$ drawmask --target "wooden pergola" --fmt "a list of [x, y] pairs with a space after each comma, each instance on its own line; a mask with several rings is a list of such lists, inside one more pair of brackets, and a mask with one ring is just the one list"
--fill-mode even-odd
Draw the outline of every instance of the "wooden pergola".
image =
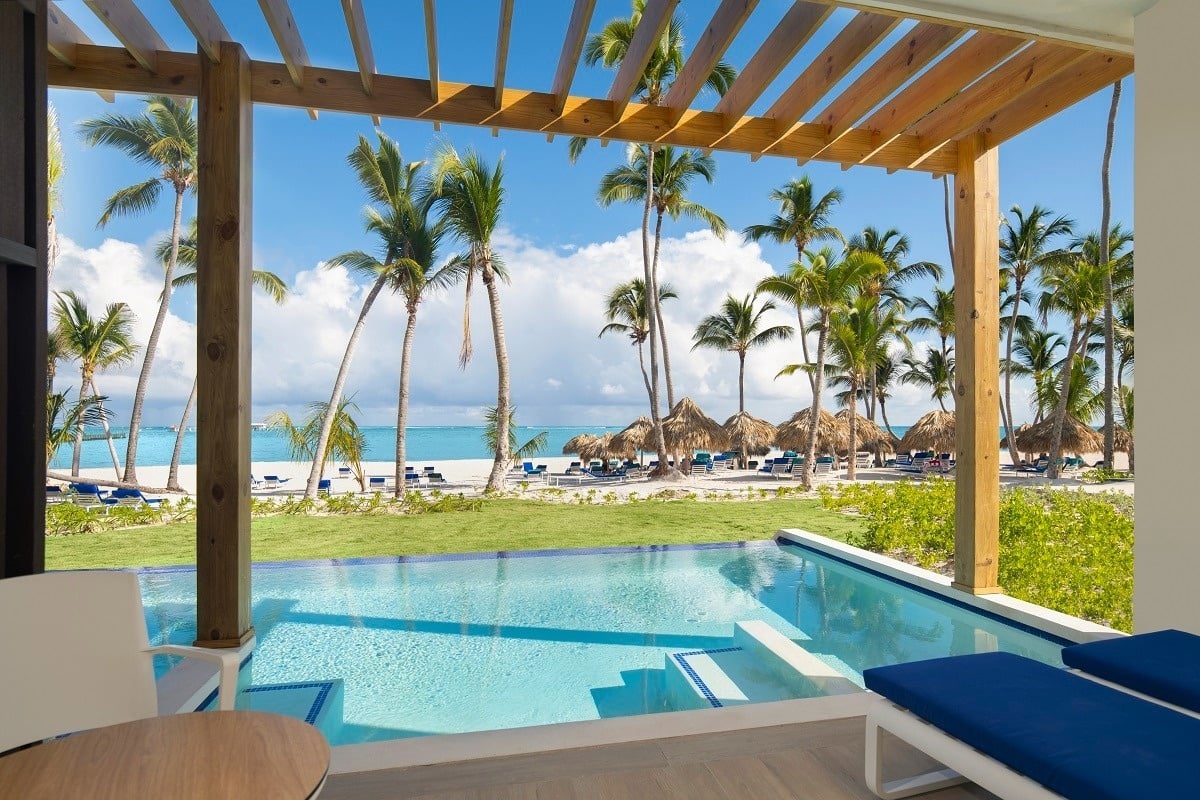
[[[894, 44], [883, 43], [907, 18], [884, 3], [797, 0], [784, 11], [725, 95], [710, 107], [695, 106], [705, 79], [758, 6], [757, 0], [711, 0], [711, 17], [661, 105], [635, 102], [636, 84], [680, 0], [649, 0], [624, 61], [604, 98], [571, 94], [584, 42], [605, 21], [592, 19], [596, 0], [574, 0], [555, 71], [539, 88], [506, 85], [514, 0], [500, 0], [494, 73], [489, 83], [461, 84], [439, 79], [438, 47], [470, 46], [438, 36], [435, 0], [423, 0], [429, 73], [413, 77], [378, 74], [362, 0], [340, 0], [358, 68], [355, 72], [312, 65], [287, 0], [258, 0], [283, 62], [252, 60], [228, 32], [208, 0], [171, 0], [196, 40], [196, 52], [172, 51], [132, 0], [84, 0], [123, 47], [96, 46], [54, 2], [13, 0], [0, 3], [0, 169], [0, 381], [0, 578], [43, 570], [46, 292], [45, 103], [47, 85], [112, 93], [157, 93], [198, 98], [200, 132], [197, 327], [198, 368], [197, 625], [199, 644], [236, 647], [250, 638], [250, 290], [252, 109], [255, 103], [304, 108], [314, 120], [322, 110], [499, 129], [660, 144], [792, 159], [954, 176], [958, 448], [955, 586], [973, 593], [997, 592], [998, 526], [998, 145], [1134, 71], [1132, 55], [1116, 46], [1051, 38], [922, 14]], [[791, 63], [838, 6], [856, 11], [807, 64]], [[776, 79], [793, 65], [797, 76], [779, 96], [763, 96]], [[841, 92], [833, 92], [856, 67], [866, 69]], [[766, 99], [766, 112], [748, 115]]]

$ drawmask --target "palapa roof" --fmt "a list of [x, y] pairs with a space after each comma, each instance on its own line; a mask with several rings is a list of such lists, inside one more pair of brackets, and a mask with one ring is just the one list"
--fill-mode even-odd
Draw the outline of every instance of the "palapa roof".
[[631, 450], [645, 450], [650, 448], [653, 434], [653, 423], [648, 417], [641, 416], [619, 433], [615, 434], [613, 438], [613, 446]]
[[663, 429], [668, 448], [672, 450], [723, 450], [729, 445], [729, 436], [719, 423], [704, 414], [690, 398], [685, 397], [677, 402], [670, 415], [663, 422]]
[[583, 460], [630, 457], [635, 454], [634, 449], [624, 447], [615, 441], [615, 434], [610, 432], [604, 434], [582, 448], [579, 454]]
[[899, 443], [899, 451], [922, 450], [932, 450], [938, 452], [952, 452], [956, 450], [955, 413], [935, 410], [921, 417], [906, 433]]
[[[891, 449], [895, 437], [868, 418], [855, 412], [856, 426], [856, 433], [855, 449], [873, 450], [880, 446]], [[847, 429], [847, 437], [849, 436], [849, 425], [851, 409], [847, 407], [834, 416], [845, 424]], [[847, 439], [847, 448], [850, 444]]]
[[[1067, 414], [1062, 430], [1061, 451], [1079, 454], [1102, 451], [1103, 447], [1103, 435], [1071, 416]], [[1049, 452], [1052, 448], [1053, 417], [1031, 426], [1017, 437], [1018, 448], [1025, 452]]]
[[[789, 420], [778, 427], [774, 445], [786, 450], [806, 451], [811, 417], [811, 408], [806, 408], [794, 414]], [[816, 453], [832, 453], [848, 448], [848, 429], [844, 421], [840, 420], [832, 414], [822, 409], [820, 413], [817, 435]]]
[[730, 442], [729, 447], [746, 455], [762, 456], [769, 452], [773, 444], [777, 431], [776, 426], [766, 421], [754, 417], [747, 412], [739, 412], [728, 419], [722, 427], [728, 435]]
[[582, 456], [584, 449], [594, 444], [599, 437], [592, 434], [583, 433], [569, 439], [564, 445], [562, 451], [563, 455], [577, 454]]
[[1114, 436], [1115, 451], [1128, 453], [1134, 448], [1134, 437], [1127, 429], [1120, 425], [1115, 425]]

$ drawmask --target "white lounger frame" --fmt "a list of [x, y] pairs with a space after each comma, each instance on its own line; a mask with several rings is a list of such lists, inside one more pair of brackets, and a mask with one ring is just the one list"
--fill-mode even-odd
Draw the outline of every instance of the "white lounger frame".
[[[999, 797], [1015, 800], [1064, 800], [1061, 796], [961, 741], [879, 695], [875, 695], [866, 715], [865, 779], [869, 789], [884, 800], [895, 800], [929, 792], [972, 781]], [[883, 780], [883, 756], [880, 734], [881, 729], [887, 731], [950, 768], [887, 782]]]

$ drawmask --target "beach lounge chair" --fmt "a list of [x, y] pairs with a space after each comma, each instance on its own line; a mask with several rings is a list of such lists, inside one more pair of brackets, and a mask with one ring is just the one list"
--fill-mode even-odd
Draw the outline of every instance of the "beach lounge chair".
[[267, 489], [279, 489], [291, 479], [287, 478], [281, 478], [277, 475], [264, 475], [262, 481], [262, 488]]
[[107, 512], [107, 506], [104, 502], [105, 493], [101, 491], [98, 485], [85, 483], [70, 483], [69, 487], [71, 491], [71, 502], [75, 505], [89, 510], [99, 509]]
[[350, 467], [339, 467], [337, 477], [340, 479], [346, 479], [352, 477], [352, 471]]
[[867, 469], [873, 467], [873, 456], [871, 452], [860, 451], [855, 453], [855, 469]]
[[[1074, 673], [1011, 654], [998, 652], [958, 656], [864, 670], [866, 688], [878, 694], [868, 708], [866, 727], [866, 781], [872, 792], [888, 800], [916, 795], [970, 780], [1002, 798], [1021, 800], [1195, 797], [1196, 793], [1196, 755], [1200, 750], [1200, 720]], [[880, 730], [891, 733], [950, 768], [885, 784]]]
[[331, 493], [332, 480], [330, 479], [323, 478], [318, 481], [317, 493], [320, 495], [329, 496]]
[[1153, 632], [1119, 637], [1065, 647], [1061, 653], [1064, 664], [1096, 680], [1157, 701], [1189, 715], [1200, 716], [1200, 672], [1195, 668], [1200, 662], [1200, 637], [1190, 633], [1170, 629]]
[[832, 457], [827, 456], [816, 459], [813, 475], [814, 480], [822, 480], [829, 479], [835, 476], [837, 471]]
[[790, 459], [782, 458], [775, 460], [767, 474], [773, 478], [791, 480], [800, 475], [799, 470], [793, 471], [793, 466]]
[[425, 478], [430, 486], [447, 484], [450, 482], [439, 472], [434, 471], [425, 473]]
[[4, 681], [0, 683], [0, 703], [4, 710], [4, 724], [0, 726], [0, 752], [67, 733], [156, 716], [158, 705], [152, 658], [157, 654], [194, 657], [220, 665], [219, 708], [233, 709], [241, 656], [240, 651], [170, 645], [150, 647], [137, 575], [131, 572], [103, 571], [49, 572], [0, 580], [0, 641], [4, 642]]
[[415, 489], [420, 487], [422, 478], [421, 474], [414, 472], [406, 472], [404, 475], [404, 484], [407, 489]]
[[62, 487], [58, 485], [46, 485], [46, 501], [47, 505], [61, 504], [69, 501], [69, 493], [64, 491]]
[[709, 466], [706, 462], [694, 462], [690, 465], [689, 474], [692, 477], [707, 477]]
[[372, 476], [368, 478], [368, 492], [382, 492], [387, 490], [387, 478], [383, 476]]
[[162, 498], [148, 498], [139, 489], [114, 489], [104, 502], [109, 505], [138, 508], [151, 507], [159, 507], [162, 502]]

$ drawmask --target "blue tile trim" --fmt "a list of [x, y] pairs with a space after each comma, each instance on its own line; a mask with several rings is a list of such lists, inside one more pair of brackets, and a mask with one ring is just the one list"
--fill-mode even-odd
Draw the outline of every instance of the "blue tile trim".
[[699, 690], [712, 707], [723, 707], [722, 703], [702, 679], [686, 659], [692, 656], [741, 651], [742, 647], [729, 647], [715, 649], [690, 651], [672, 654], [672, 656], [691, 681]]
[[[465, 561], [616, 554], [733, 549], [747, 549], [777, 546], [773, 539], [744, 541], [686, 544], [672, 544], [583, 548], [458, 553], [454, 554], [383, 556], [377, 557], [321, 559], [272, 562], [255, 562], [252, 566], [256, 569], [283, 569], [313, 566], [353, 566], [387, 564]], [[129, 568], [117, 570], [148, 574], [187, 572], [195, 572], [195, 565], [176, 565]]]
[[305, 717], [305, 723], [314, 724], [333, 687], [333, 681], [318, 681], [314, 682], [293, 683], [265, 686], [253, 686], [245, 688], [242, 693], [251, 693], [279, 691], [308, 688], [318, 688], [318, 693]]
[[[210, 692], [202, 702], [198, 704], [194, 711], [202, 711], [208, 708], [217, 699], [219, 691], [219, 686]], [[251, 652], [239, 663], [239, 674], [251, 661], [253, 657], [253, 652]]]
[[972, 613], [1045, 640], [1062, 647], [1073, 645], [1075, 642], [1025, 623], [1007, 618], [994, 612], [973, 606], [955, 598], [949, 597], [891, 575], [785, 538], [780, 537], [775, 541], [779, 544], [800, 549], [817, 556], [825, 558], [859, 571], [865, 572], [916, 592], [958, 607]]

